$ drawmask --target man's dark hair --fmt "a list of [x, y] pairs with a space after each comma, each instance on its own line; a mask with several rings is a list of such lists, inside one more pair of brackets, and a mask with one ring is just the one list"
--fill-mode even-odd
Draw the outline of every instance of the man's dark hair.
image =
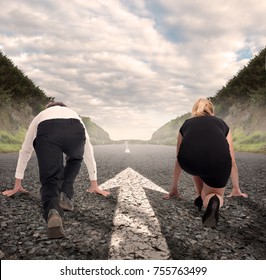
[[60, 102], [50, 102], [46, 105], [45, 109], [46, 107], [46, 109], [54, 106], [58, 106], [67, 107], [64, 103]]

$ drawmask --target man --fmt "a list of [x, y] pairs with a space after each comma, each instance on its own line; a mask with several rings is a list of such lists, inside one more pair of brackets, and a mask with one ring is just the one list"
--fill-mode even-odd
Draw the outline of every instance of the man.
[[[36, 116], [31, 123], [27, 132], [20, 151], [15, 176], [15, 185], [13, 189], [4, 191], [3, 194], [7, 196], [11, 196], [18, 192], [29, 192], [22, 187], [22, 182], [27, 164], [34, 149], [37, 155], [41, 185], [41, 199], [43, 210], [43, 216], [48, 226], [48, 238], [60, 238], [65, 237], [62, 221], [64, 210], [69, 211], [73, 211], [74, 207], [71, 201], [74, 195], [73, 184], [79, 172], [83, 158], [88, 170], [91, 185], [86, 191], [100, 194], [107, 197], [110, 193], [100, 189], [97, 182], [97, 178], [96, 163], [94, 157], [93, 148], [89, 140], [88, 134], [82, 120], [76, 112], [70, 109], [64, 104], [60, 102], [50, 102], [43, 111]], [[66, 155], [65, 166], [63, 157], [64, 153]]]

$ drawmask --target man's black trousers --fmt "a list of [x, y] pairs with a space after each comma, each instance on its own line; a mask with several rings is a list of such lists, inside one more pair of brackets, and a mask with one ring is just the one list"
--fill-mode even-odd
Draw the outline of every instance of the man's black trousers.
[[[60, 215], [63, 215], [63, 211], [59, 205], [59, 194], [62, 190], [70, 199], [74, 196], [73, 184], [79, 172], [83, 158], [85, 141], [86, 141], [84, 127], [78, 119], [52, 119], [41, 122], [38, 126], [37, 135], [34, 141], [34, 148], [37, 156], [39, 168], [39, 172], [41, 184], [41, 200], [43, 208], [43, 215], [45, 220], [47, 221], [48, 215], [50, 209], [56, 209]], [[66, 156], [64, 161], [64, 155]]]

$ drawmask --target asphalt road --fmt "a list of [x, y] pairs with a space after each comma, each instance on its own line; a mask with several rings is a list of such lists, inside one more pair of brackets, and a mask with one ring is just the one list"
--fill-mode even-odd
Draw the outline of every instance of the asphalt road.
[[[150, 190], [145, 190], [148, 199], [159, 222], [173, 259], [266, 259], [266, 188], [265, 184], [266, 172], [266, 155], [243, 153], [237, 153], [236, 157], [239, 170], [240, 185], [243, 191], [249, 194], [249, 198], [225, 198], [225, 204], [220, 213], [220, 220], [218, 226], [214, 229], [207, 229], [202, 227], [201, 220], [202, 213], [198, 212], [192, 204], [195, 197], [191, 177], [183, 173], [180, 182], [180, 188], [182, 199], [166, 201], [162, 199], [162, 194]], [[75, 188], [75, 212], [65, 214], [64, 225], [68, 238], [60, 240], [48, 240], [46, 236], [46, 226], [42, 218], [39, 195], [39, 187], [38, 170], [34, 154], [26, 171], [23, 185], [30, 191], [30, 195], [18, 195], [14, 198], [0, 197], [0, 219], [1, 223], [0, 238], [0, 259], [107, 259], [110, 240], [112, 233], [113, 221], [117, 200], [118, 188], [111, 189], [111, 196], [107, 198], [84, 192], [89, 182], [86, 169], [83, 165], [76, 181]], [[124, 145], [108, 145], [104, 146], [95, 146], [94, 151], [98, 169], [98, 183], [101, 184], [114, 177], [128, 166], [167, 191], [170, 187], [175, 159], [175, 147], [169, 146], [141, 145], [129, 145], [131, 153], [126, 154]], [[0, 154], [0, 191], [13, 187], [17, 157], [17, 153], [10, 154]], [[230, 193], [231, 185], [229, 180], [226, 193]]]

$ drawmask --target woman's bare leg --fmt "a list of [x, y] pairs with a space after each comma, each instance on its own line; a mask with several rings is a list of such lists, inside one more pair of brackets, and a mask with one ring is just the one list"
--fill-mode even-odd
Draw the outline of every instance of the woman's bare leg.
[[199, 196], [201, 196], [201, 194], [203, 187], [204, 184], [201, 178], [197, 176], [192, 176], [194, 184], [194, 186], [197, 198]]
[[210, 198], [214, 196], [215, 194], [219, 198], [220, 204], [220, 208], [223, 205], [224, 201], [223, 197], [224, 197], [225, 188], [214, 188], [209, 186], [204, 183], [203, 186], [202, 190], [201, 195], [203, 201], [203, 205], [206, 209], [207, 208]]
[[202, 222], [205, 227], [207, 227], [211, 228], [216, 226], [219, 220], [219, 209], [223, 204], [224, 200], [223, 200], [225, 189], [226, 188], [214, 188], [209, 186], [204, 183], [204, 184], [201, 195], [203, 200], [203, 205], [206, 210], [202, 217]]

